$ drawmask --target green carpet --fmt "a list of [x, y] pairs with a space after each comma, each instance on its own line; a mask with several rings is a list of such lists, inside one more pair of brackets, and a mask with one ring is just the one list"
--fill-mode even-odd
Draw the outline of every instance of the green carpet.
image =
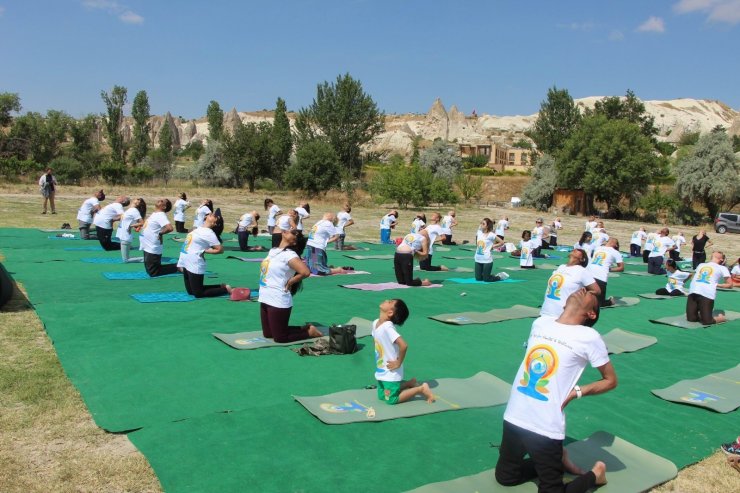
[[[48, 234], [30, 229], [0, 229], [0, 251], [6, 258], [4, 266], [24, 288], [43, 323], [67, 375], [80, 392], [98, 426], [113, 431], [141, 430], [128, 435], [149, 459], [166, 491], [243, 491], [246, 485], [254, 491], [316, 491], [363, 490], [378, 483], [377, 470], [393, 470], [401, 462], [410, 474], [398, 475], [386, 491], [402, 491], [487, 470], [495, 465], [504, 406], [471, 409], [371, 424], [328, 427], [307, 413], [291, 395], [319, 395], [374, 384], [372, 347], [341, 358], [298, 358], [290, 351], [236, 351], [212, 338], [213, 331], [248, 331], [259, 327], [259, 305], [210, 298], [191, 303], [140, 304], [129, 297], [145, 283], [107, 281], [101, 274], [110, 270], [133, 272], [144, 270], [142, 265], [87, 264], [79, 261], [91, 253], [64, 250], [71, 242], [48, 240]], [[682, 467], [710, 455], [723, 440], [737, 432], [737, 411], [725, 415], [690, 406], [676, 405], [653, 396], [649, 390], [668, 387], [677, 381], [727, 370], [727, 358], [718, 358], [717, 348], [736, 348], [740, 319], [703, 330], [685, 331], [647, 321], [680, 313], [682, 303], [642, 299], [638, 305], [603, 311], [596, 329], [606, 334], [612, 327], [627, 327], [634, 333], [656, 337], [660, 343], [633, 353], [612, 355], [620, 386], [611, 393], [575, 401], [568, 408], [568, 435], [577, 440], [603, 428]], [[542, 302], [549, 270], [519, 271], [516, 276], [529, 282], [501, 286], [445, 284], [444, 289], [409, 289], [390, 292], [406, 301], [412, 315], [399, 331], [410, 346], [404, 366], [408, 377], [427, 379], [438, 377], [464, 378], [483, 370], [507, 381], [514, 378], [533, 319], [508, 320], [494, 325], [461, 327], [430, 321], [427, 316], [442, 312], [486, 311], [518, 304], [536, 307]], [[295, 300], [291, 322], [343, 322], [354, 316], [372, 320], [378, 317], [378, 306], [390, 293], [339, 289], [346, 275], [306, 280]], [[208, 269], [219, 273], [218, 282], [256, 289], [260, 263], [235, 262], [222, 256], [208, 256]], [[608, 295], [626, 297], [663, 287], [665, 277], [623, 276], [609, 281]], [[394, 281], [392, 261], [363, 260], [366, 282]], [[148, 290], [183, 291], [182, 279], [173, 277], [146, 284]], [[715, 308], [732, 309], [737, 300], [736, 293], [718, 292]], [[517, 258], [495, 260], [494, 270], [518, 265]], [[176, 257], [180, 244], [165, 241], [165, 255]], [[277, 460], [289, 462], [291, 474], [275, 473]], [[344, 264], [342, 253], [328, 250], [329, 263]], [[444, 262], [451, 267], [473, 267], [473, 259]], [[360, 454], [364, 447], [394, 451], [390, 454]], [[424, 274], [435, 282], [455, 274], [432, 272]], [[371, 255], [388, 253], [388, 246], [369, 245]], [[598, 379], [598, 371], [586, 370], [581, 382]], [[120, 252], [99, 252], [100, 257], [120, 258]], [[269, 238], [257, 237], [256, 244], [268, 246]]]

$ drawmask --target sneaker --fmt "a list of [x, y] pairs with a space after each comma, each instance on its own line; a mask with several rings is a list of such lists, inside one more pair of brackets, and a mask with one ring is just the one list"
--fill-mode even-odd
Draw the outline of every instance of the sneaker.
[[498, 277], [499, 277], [499, 279], [503, 281], [504, 280], [509, 279], [509, 274], [505, 272], [501, 272], [495, 275]]
[[721, 449], [725, 454], [730, 455], [740, 455], [740, 437], [738, 437], [735, 442], [724, 444], [721, 445]]

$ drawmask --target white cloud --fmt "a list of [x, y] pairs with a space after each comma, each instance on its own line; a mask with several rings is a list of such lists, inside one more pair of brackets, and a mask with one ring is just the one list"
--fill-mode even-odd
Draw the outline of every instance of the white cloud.
[[673, 5], [673, 10], [680, 14], [684, 14], [698, 12], [702, 12], [706, 14], [709, 21], [726, 23], [734, 25], [740, 23], [740, 0], [681, 0]]
[[624, 39], [624, 35], [621, 30], [617, 30], [615, 29], [610, 32], [609, 36], [609, 40], [612, 41], [621, 41]]
[[82, 0], [82, 5], [87, 8], [106, 11], [108, 13], [116, 16], [123, 22], [129, 24], [141, 24], [144, 22], [144, 18], [140, 15], [132, 11], [124, 5], [119, 3], [115, 0]]
[[643, 32], [650, 32], [661, 33], [665, 32], [665, 27], [663, 19], [659, 17], [652, 16], [641, 24], [637, 29], [638, 31]]

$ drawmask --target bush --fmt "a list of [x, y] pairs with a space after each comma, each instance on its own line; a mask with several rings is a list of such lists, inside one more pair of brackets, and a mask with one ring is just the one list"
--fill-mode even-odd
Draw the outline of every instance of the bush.
[[409, 204], [413, 204], [417, 207], [423, 207], [433, 203], [457, 203], [457, 197], [451, 187], [449, 181], [434, 176], [430, 170], [417, 164], [399, 166], [387, 165], [380, 169], [373, 177], [370, 183], [370, 191], [376, 200], [383, 201], [392, 201], [396, 203], [402, 208], [407, 208]]
[[78, 185], [84, 174], [81, 163], [76, 159], [68, 157], [59, 157], [52, 162], [51, 166], [54, 170], [54, 174], [59, 182], [62, 184], [69, 184]]
[[474, 199], [480, 200], [483, 194], [483, 178], [480, 176], [475, 176], [467, 174], [461, 174], [456, 178], [455, 183], [463, 199], [467, 201]]
[[100, 172], [103, 179], [108, 185], [118, 185], [123, 184], [126, 178], [128, 170], [124, 164], [112, 162], [107, 162], [101, 165]]
[[700, 136], [700, 132], [687, 132], [681, 135], [678, 143], [682, 146], [695, 145], [698, 141]]
[[180, 156], [191, 159], [193, 161], [198, 161], [203, 153], [205, 152], [205, 147], [201, 141], [196, 140], [191, 142], [184, 147], [179, 153]]
[[154, 169], [149, 166], [144, 164], [140, 164], [140, 165], [133, 168], [129, 171], [128, 176], [128, 182], [131, 184], [140, 184], [148, 182], [152, 179], [155, 173]]
[[18, 181], [18, 178], [22, 176], [33, 176], [43, 171], [43, 165], [32, 160], [21, 160], [14, 156], [8, 158], [0, 159], [0, 176], [1, 176], [10, 181]]
[[464, 170], [468, 170], [474, 168], [485, 168], [488, 164], [489, 160], [489, 156], [481, 155], [476, 156], [471, 156], [463, 158], [462, 162]]
[[689, 206], [682, 204], [668, 213], [668, 221], [674, 224], [679, 224], [692, 226], [696, 226], [710, 222], [712, 219], [699, 212], [695, 211]]
[[676, 146], [673, 145], [667, 142], [658, 142], [655, 146], [656, 148], [663, 156], [668, 157], [672, 155], [676, 150]]
[[496, 172], [494, 169], [486, 167], [478, 167], [476, 168], [470, 168], [465, 171], [465, 174], [469, 175], [478, 176], [492, 176], [496, 174]]
[[300, 189], [312, 196], [323, 193], [341, 184], [341, 168], [338, 155], [329, 143], [320, 139], [316, 139], [305, 143], [297, 150], [295, 162], [286, 170], [285, 177], [286, 184], [293, 189]]

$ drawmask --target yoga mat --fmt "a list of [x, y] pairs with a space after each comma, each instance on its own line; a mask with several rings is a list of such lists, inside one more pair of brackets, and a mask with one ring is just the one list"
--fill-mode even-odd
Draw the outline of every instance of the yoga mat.
[[728, 413], [740, 407], [740, 365], [722, 372], [714, 373], [692, 380], [682, 380], [671, 386], [663, 389], [655, 389], [651, 392], [658, 397], [667, 401], [707, 408], [722, 413]]
[[[385, 283], [364, 283], [341, 285], [339, 286], [346, 288], [367, 291], [381, 291], [395, 289], [402, 289], [411, 288], [412, 286], [410, 286], [394, 282], [387, 282]], [[429, 286], [415, 286], [412, 287], [430, 288], [441, 288], [443, 284], [432, 284]]]
[[611, 272], [609, 273], [608, 274], [608, 278], [616, 278], [620, 277], [620, 274], [615, 272]]
[[624, 352], [633, 352], [650, 346], [658, 342], [656, 337], [639, 334], [616, 328], [601, 337], [606, 344], [609, 353], [616, 354], [620, 354]]
[[262, 262], [262, 260], [266, 257], [256, 258], [249, 258], [245, 257], [233, 256], [230, 255], [224, 258], [229, 259], [234, 259], [239, 260], [245, 262]]
[[526, 282], [525, 280], [515, 279], [508, 278], [508, 279], [492, 282], [479, 281], [472, 278], [449, 278], [444, 281], [451, 282], [459, 284], [494, 284], [509, 283]]
[[469, 256], [443, 256], [441, 257], [445, 259], [462, 260], [470, 260], [473, 258], [472, 257], [468, 255]]
[[[122, 258], [118, 257], [88, 257], [80, 259], [81, 261], [86, 263], [101, 264], [124, 264]], [[162, 263], [169, 263], [174, 262], [178, 260], [170, 257], [162, 257]], [[131, 257], [134, 258], [142, 258], [140, 257]]]
[[637, 295], [639, 297], [647, 299], [659, 300], [672, 299], [684, 299], [687, 297], [683, 296], [678, 296], [660, 295], [653, 293], [642, 293]]
[[[694, 329], [711, 327], [711, 326], [716, 324], [704, 325], [699, 322], [689, 322], [686, 318], [685, 314], [680, 315], [672, 316], [655, 319], [650, 319], [650, 322], [658, 324], [664, 324], [686, 329]], [[720, 313], [724, 313], [728, 322], [740, 319], [740, 313], [731, 311], [716, 310], [712, 313], [715, 316]]]
[[[236, 349], [243, 350], [249, 350], [269, 347], [288, 346], [299, 345], [316, 339], [307, 339], [285, 343], [278, 343], [263, 336], [261, 331], [252, 331], [236, 333], [212, 333], [215, 338]], [[372, 321], [358, 317], [354, 317], [343, 325], [357, 325], [356, 339], [372, 335]], [[327, 336], [329, 327], [313, 324]]]
[[48, 239], [57, 240], [80, 240], [80, 238], [76, 237], [56, 236], [48, 236]]
[[635, 276], [652, 277], [656, 276], [660, 276], [661, 275], [655, 274], [651, 274], [647, 272], [643, 271], [625, 271], [627, 270], [623, 271], [623, 274]]
[[145, 280], [165, 278], [178, 277], [182, 277], [182, 273], [175, 273], [161, 276], [153, 277], [149, 276], [147, 272], [143, 271], [137, 271], [133, 272], [103, 272], [102, 274], [106, 279], [111, 280]]
[[505, 321], [509, 320], [527, 318], [536, 318], [540, 316], [540, 309], [522, 305], [515, 305], [509, 308], [499, 309], [495, 309], [485, 312], [477, 312], [473, 311], [457, 313], [452, 313], [429, 316], [429, 318], [445, 323], [457, 325], [482, 324]]
[[341, 275], [365, 275], [370, 274], [370, 272], [358, 270], [354, 270], [350, 271], [345, 271], [340, 273], [325, 275], [311, 274], [310, 277], [314, 277], [327, 278], [332, 276]]
[[511, 385], [486, 372], [480, 372], [467, 379], [445, 378], [427, 381], [436, 399], [434, 403], [428, 403], [419, 395], [410, 401], [390, 406], [377, 398], [377, 389], [365, 389], [349, 390], [321, 396], [311, 397], [294, 396], [295, 399], [311, 413], [326, 424], [344, 424], [360, 422], [374, 422], [477, 407], [490, 407], [507, 403]]
[[612, 308], [625, 307], [637, 305], [641, 301], [636, 297], [614, 297], [615, 304], [607, 306], [601, 308]]
[[99, 245], [88, 245], [90, 246], [76, 247], [65, 247], [64, 250], [67, 251], [104, 251], [104, 249]]
[[[555, 269], [559, 266], [557, 265], [546, 263], [542, 264], [536, 264], [535, 263], [536, 269], [545, 270]], [[511, 266], [503, 268], [506, 270], [513, 271], [524, 271], [529, 269], [523, 269], [522, 270], [520, 266]]]
[[344, 254], [345, 257], [357, 260], [366, 260], [375, 259], [390, 260], [394, 258], [394, 255], [350, 255]]
[[[620, 493], [645, 491], [676, 477], [678, 471], [676, 466], [670, 461], [639, 447], [608, 432], [599, 431], [584, 440], [573, 442], [566, 446], [570, 460], [585, 470], [589, 470], [596, 461], [603, 461], [606, 465], [607, 484], [595, 490], [601, 493]], [[494, 468], [480, 473], [447, 481], [429, 484], [412, 490], [408, 493], [510, 493], [535, 493], [538, 487], [533, 481], [510, 487], [501, 485], [496, 482]], [[566, 482], [573, 479], [573, 475], [566, 475]]]
[[195, 301], [197, 298], [183, 291], [181, 292], [170, 292], [148, 293], [131, 294], [130, 296], [136, 300], [142, 303], [174, 302], [186, 302]]

